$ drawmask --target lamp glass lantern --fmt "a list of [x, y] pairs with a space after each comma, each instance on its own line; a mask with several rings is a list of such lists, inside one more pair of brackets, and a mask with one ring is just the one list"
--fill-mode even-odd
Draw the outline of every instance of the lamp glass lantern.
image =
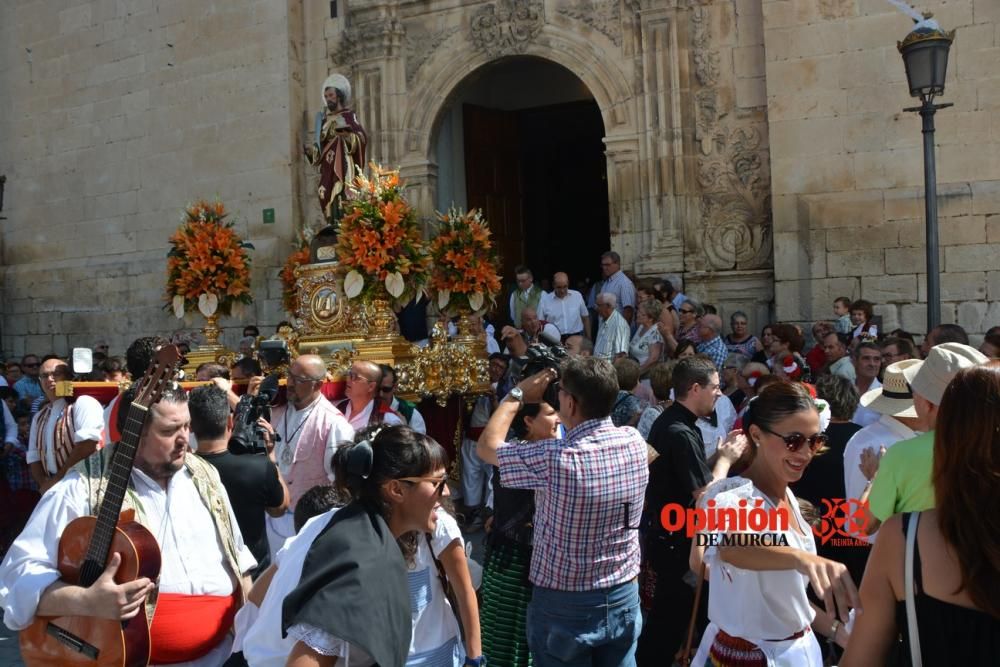
[[954, 36], [954, 30], [950, 34], [938, 29], [917, 29], [911, 33], [897, 46], [903, 58], [911, 96], [925, 99], [940, 95], [944, 92], [949, 52]]

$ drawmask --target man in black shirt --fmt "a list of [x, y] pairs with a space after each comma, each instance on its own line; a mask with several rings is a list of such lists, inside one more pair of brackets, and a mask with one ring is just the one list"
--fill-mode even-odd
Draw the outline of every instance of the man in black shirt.
[[[215, 384], [196, 388], [190, 392], [188, 403], [191, 415], [191, 429], [198, 441], [197, 455], [215, 467], [228, 494], [244, 541], [258, 562], [258, 573], [267, 568], [269, 551], [265, 528], [265, 512], [275, 516], [283, 516], [289, 504], [288, 490], [273, 459], [273, 441], [268, 443], [268, 455], [234, 455], [228, 449], [233, 423], [226, 391]], [[269, 428], [265, 427], [267, 433], [273, 435]]]
[[694, 590], [688, 574], [691, 539], [686, 537], [684, 527], [675, 533], [664, 530], [660, 522], [660, 512], [665, 505], [675, 503], [685, 508], [691, 507], [709, 483], [727, 476], [730, 466], [738, 460], [747, 444], [746, 436], [734, 431], [720, 445], [710, 461], [706, 459], [702, 435], [696, 423], [697, 417], [707, 417], [713, 413], [716, 400], [721, 397], [719, 374], [711, 360], [702, 355], [681, 359], [673, 371], [672, 382], [675, 402], [660, 415], [651, 427], [648, 440], [659, 456], [650, 464], [650, 474], [646, 495], [646, 508], [649, 522], [644, 553], [656, 576], [652, 605], [639, 642], [636, 656], [638, 665], [668, 665], [684, 642], [694, 599]]

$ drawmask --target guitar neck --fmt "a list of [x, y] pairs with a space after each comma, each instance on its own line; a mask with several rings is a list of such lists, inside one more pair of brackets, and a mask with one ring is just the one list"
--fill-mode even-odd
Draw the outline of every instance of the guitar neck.
[[80, 573], [80, 585], [86, 587], [92, 584], [104, 570], [121, 511], [142, 432], [149, 408], [133, 402], [128, 409], [127, 418], [120, 442], [115, 447], [109, 467], [105, 473], [106, 487], [102, 498], [87, 555]]

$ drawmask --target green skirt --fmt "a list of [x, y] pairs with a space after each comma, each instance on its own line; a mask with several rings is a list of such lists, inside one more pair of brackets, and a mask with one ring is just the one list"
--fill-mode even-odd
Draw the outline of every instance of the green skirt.
[[480, 617], [483, 652], [491, 664], [500, 667], [529, 667], [532, 663], [526, 636], [526, 610], [532, 594], [532, 587], [528, 579], [532, 548], [512, 541], [504, 540], [491, 548], [486, 560], [481, 587]]

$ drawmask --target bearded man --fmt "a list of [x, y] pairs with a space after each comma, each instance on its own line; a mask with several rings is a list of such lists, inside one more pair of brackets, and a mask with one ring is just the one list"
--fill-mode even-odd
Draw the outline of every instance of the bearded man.
[[326, 220], [331, 224], [339, 219], [338, 205], [347, 183], [354, 179], [356, 166], [364, 168], [365, 162], [367, 135], [353, 110], [349, 108], [351, 87], [345, 76], [332, 73], [323, 84], [323, 99], [324, 111], [317, 113], [314, 143], [303, 148], [310, 164], [319, 167], [320, 180], [317, 192], [321, 209]]

